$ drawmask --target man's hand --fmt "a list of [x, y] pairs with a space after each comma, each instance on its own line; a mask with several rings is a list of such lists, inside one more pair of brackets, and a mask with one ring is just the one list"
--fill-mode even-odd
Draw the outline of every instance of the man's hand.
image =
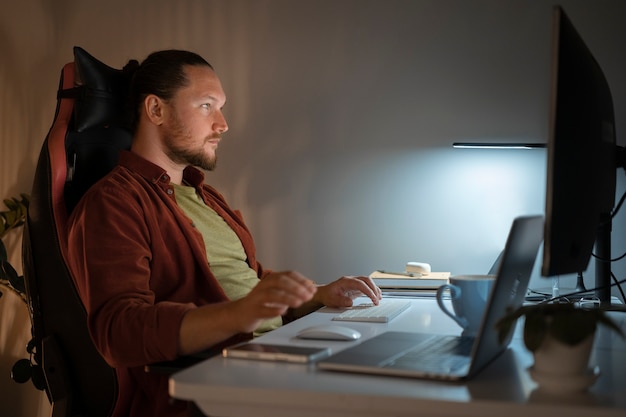
[[290, 308], [296, 308], [312, 299], [317, 290], [315, 283], [297, 272], [286, 271], [284, 272], [274, 272], [264, 277], [252, 290], [249, 294], [242, 298], [231, 302], [208, 304], [190, 311], [185, 315], [181, 324], [179, 353], [182, 355], [194, 353], [210, 347], [238, 333], [249, 333], [254, 331], [260, 324], [264, 320], [283, 315]]
[[360, 296], [368, 296], [376, 306], [382, 297], [382, 292], [370, 278], [365, 276], [344, 276], [333, 282], [319, 287], [312, 300], [330, 307], [351, 307], [354, 299]]
[[241, 316], [242, 332], [252, 332], [262, 320], [284, 315], [289, 308], [296, 308], [312, 299], [318, 288], [314, 282], [295, 271], [283, 271], [281, 272], [273, 272], [265, 277], [254, 287], [250, 293], [239, 301], [242, 308], [238, 311]]

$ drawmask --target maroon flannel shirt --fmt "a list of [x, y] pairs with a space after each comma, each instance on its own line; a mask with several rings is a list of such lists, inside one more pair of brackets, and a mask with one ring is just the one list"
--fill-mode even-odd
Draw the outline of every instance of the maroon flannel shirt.
[[[206, 304], [224, 301], [228, 299], [210, 269], [202, 237], [175, 202], [175, 195], [166, 171], [131, 152], [122, 152], [118, 165], [110, 174], [89, 189], [72, 214], [68, 228], [69, 264], [88, 315], [88, 326], [95, 345], [107, 362], [116, 369], [119, 385], [119, 396], [114, 416], [172, 416], [185, 415], [185, 404], [180, 402], [171, 403], [167, 390], [167, 375], [145, 372], [145, 365], [177, 358], [180, 325], [184, 315], [190, 310]], [[240, 214], [229, 208], [223, 197], [213, 188], [203, 183], [205, 175], [199, 170], [188, 166], [184, 173], [184, 180], [198, 190], [206, 204], [216, 211], [235, 232], [242, 242], [250, 266], [261, 279], [267, 273], [256, 260], [253, 239]], [[224, 344], [252, 337], [248, 335], [239, 335]]]

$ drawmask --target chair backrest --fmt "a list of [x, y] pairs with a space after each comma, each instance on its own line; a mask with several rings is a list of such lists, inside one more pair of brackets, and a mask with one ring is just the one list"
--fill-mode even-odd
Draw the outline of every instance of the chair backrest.
[[84, 192], [116, 164], [119, 151], [130, 147], [131, 135], [124, 122], [124, 104], [129, 80], [122, 70], [114, 69], [98, 61], [81, 48], [74, 47], [74, 62], [66, 64], [62, 69], [54, 121], [43, 143], [35, 174], [28, 215], [24, 230], [23, 247], [23, 263], [31, 320], [35, 362], [41, 367], [45, 380], [45, 389], [53, 406], [52, 416], [64, 416], [105, 417], [111, 415], [117, 399], [117, 381], [115, 372], [103, 359], [93, 345], [87, 327], [86, 311], [79, 297], [66, 262], [67, 248], [66, 226], [69, 214]]

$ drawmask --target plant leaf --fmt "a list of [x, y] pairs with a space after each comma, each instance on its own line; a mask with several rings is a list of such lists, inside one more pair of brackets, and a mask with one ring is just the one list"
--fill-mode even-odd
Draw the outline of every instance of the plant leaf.
[[524, 328], [524, 342], [527, 348], [532, 352], [536, 351], [542, 343], [548, 331], [548, 324], [542, 311], [530, 311], [526, 313]]
[[16, 222], [18, 217], [16, 212], [12, 211], [7, 211], [2, 213], [2, 214], [5, 219], [7, 225], [7, 229], [12, 227], [12, 225]]
[[495, 327], [498, 332], [498, 337], [499, 343], [503, 343], [507, 337], [509, 332], [514, 327], [517, 320], [525, 314], [527, 310], [527, 306], [522, 306], [517, 309], [507, 308], [507, 313], [501, 318], [496, 322]]
[[0, 237], [4, 236], [10, 230], [21, 226], [24, 224], [27, 214], [30, 201], [28, 195], [22, 194], [20, 199], [16, 198], [4, 199], [4, 203], [10, 210], [0, 211], [0, 217], [2, 221], [0, 224]]
[[512, 315], [508, 315], [500, 319], [496, 324], [496, 328], [498, 332], [498, 340], [500, 344], [502, 344], [515, 324], [517, 320], [517, 318], [510, 316]]
[[20, 276], [16, 274], [14, 276], [10, 276], [9, 280], [12, 286], [21, 294], [26, 294], [26, 289], [24, 277], [24, 275]]
[[1, 239], [0, 241], [0, 262], [3, 262], [8, 261], [8, 255], [5, 244], [4, 243]]
[[18, 204], [15, 199], [11, 198], [12, 199], [4, 199], [3, 201], [6, 207], [9, 208], [10, 211], [13, 211], [17, 209], [18, 208]]
[[565, 344], [574, 345], [582, 341], [595, 332], [598, 322], [615, 331], [622, 337], [626, 336], [620, 328], [606, 313], [603, 308], [587, 309], [579, 308], [570, 303], [542, 303], [523, 306], [514, 311], [510, 311], [501, 319], [497, 322], [496, 327], [499, 332], [498, 337], [502, 338], [518, 318], [525, 317], [524, 332], [524, 342], [527, 348], [533, 352], [539, 348], [548, 332], [556, 339]]
[[4, 281], [8, 281], [10, 282], [11, 277], [13, 274], [17, 275], [17, 273], [10, 263], [7, 261], [1, 261], [0, 264], [0, 279]]

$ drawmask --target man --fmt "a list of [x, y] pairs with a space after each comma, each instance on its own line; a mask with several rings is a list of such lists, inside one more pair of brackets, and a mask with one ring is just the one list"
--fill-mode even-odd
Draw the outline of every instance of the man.
[[231, 209], [217, 191], [204, 183], [204, 175], [197, 167], [207, 170], [215, 169], [217, 147], [228, 127], [222, 111], [226, 98], [220, 82], [212, 68], [203, 58], [191, 52], [170, 50], [153, 53], [135, 69], [129, 100], [133, 113], [133, 143], [130, 151], [122, 153], [117, 168], [87, 192], [71, 215], [69, 231], [69, 260], [79, 292], [88, 312], [88, 326], [96, 347], [111, 366], [116, 368], [119, 384], [119, 396], [114, 416], [185, 416], [185, 404], [168, 400], [166, 376], [145, 372], [143, 366], [210, 349], [217, 349], [279, 326], [284, 319], [296, 318], [323, 305], [335, 307], [350, 306], [354, 297], [364, 294], [377, 304], [381, 293], [368, 277], [342, 277], [330, 284], [319, 286], [294, 270], [277, 272], [264, 269], [256, 258], [253, 240], [239, 213]]

